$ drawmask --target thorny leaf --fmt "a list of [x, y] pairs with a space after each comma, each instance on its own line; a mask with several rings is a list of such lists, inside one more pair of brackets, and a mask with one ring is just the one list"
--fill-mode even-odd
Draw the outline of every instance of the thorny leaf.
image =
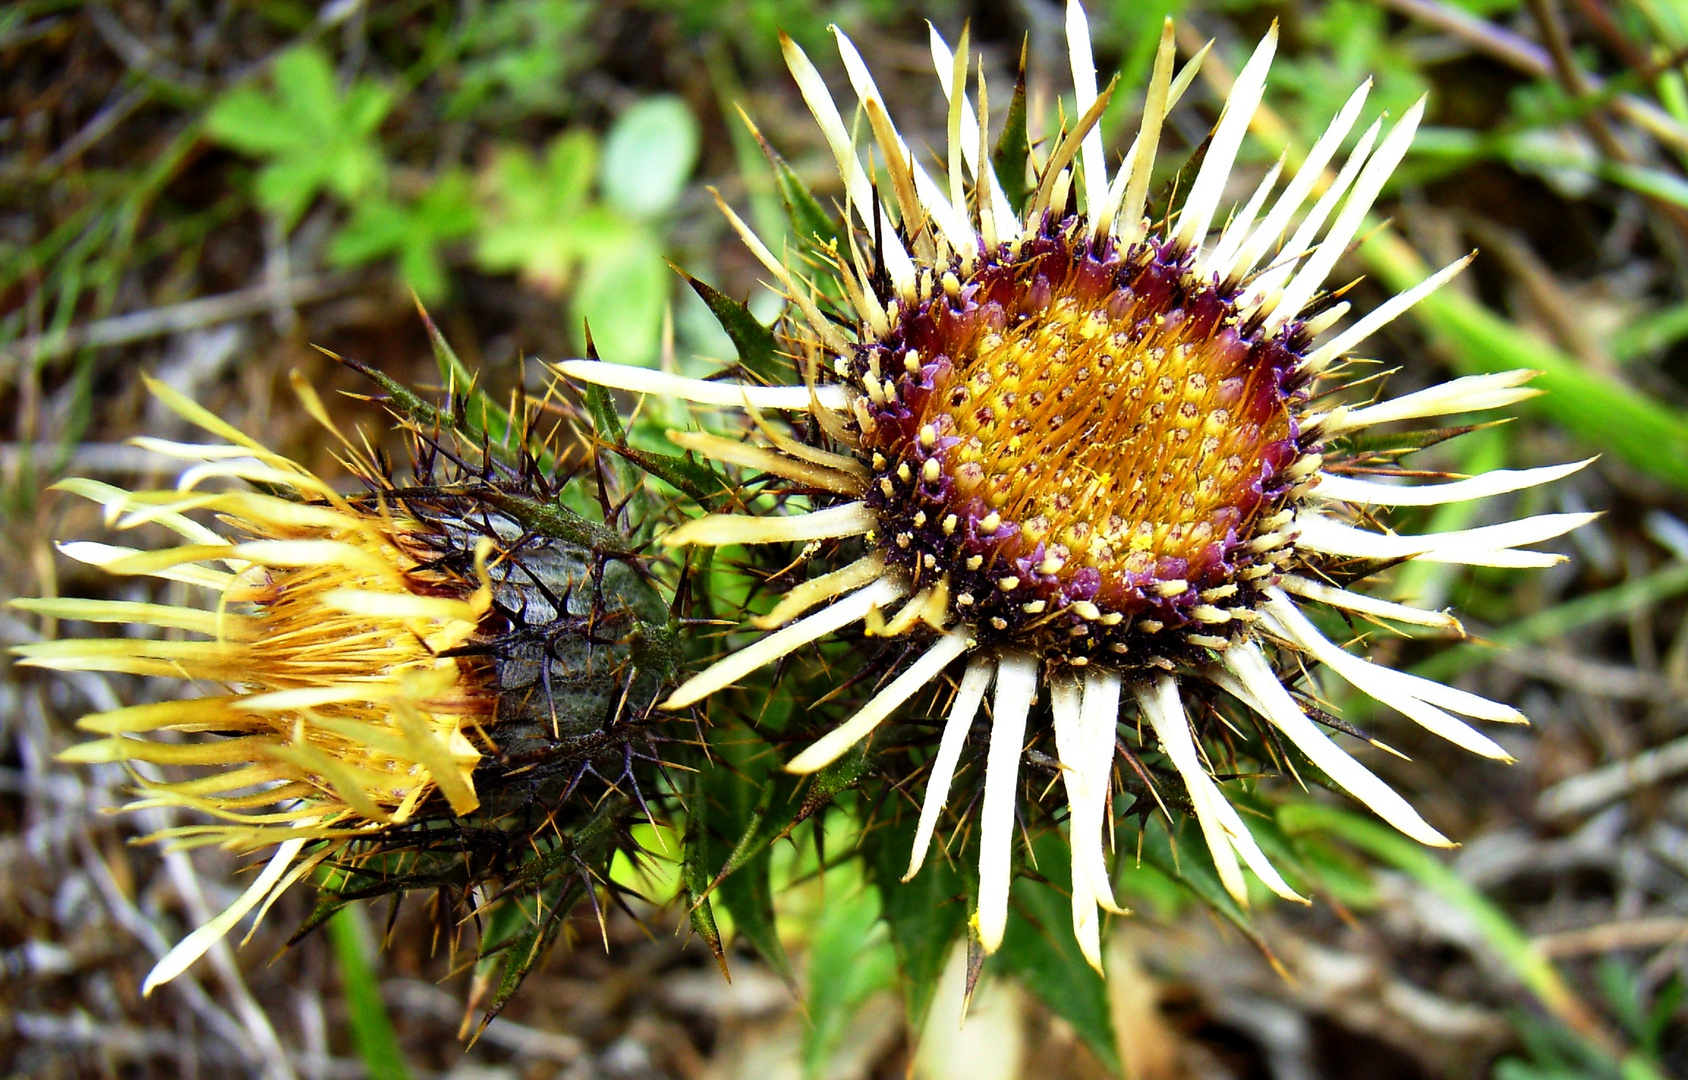
[[840, 793], [857, 787], [867, 773], [871, 755], [866, 741], [854, 745], [839, 758], [815, 773], [803, 794], [802, 801], [791, 821], [791, 827], [826, 809]]
[[[461, 410], [466, 426], [465, 435], [471, 444], [480, 444], [484, 440], [491, 445], [506, 448], [510, 446], [514, 429], [510, 413], [495, 402], [463, 363], [423, 306], [418, 301], [417, 308], [425, 326], [440, 377], [455, 406]], [[542, 467], [549, 468], [552, 463], [547, 460], [541, 462]]]
[[708, 803], [708, 827], [705, 831], [708, 866], [720, 866], [709, 887], [731, 914], [738, 928], [783, 980], [795, 985], [794, 975], [777, 932], [773, 906], [769, 845], [784, 829], [778, 810], [789, 810], [796, 779], [776, 769], [777, 756], [765, 741], [744, 727], [733, 724], [716, 745], [723, 759], [700, 775], [699, 791]]
[[776, 353], [776, 341], [773, 331], [757, 320], [746, 305], [729, 297], [683, 271], [679, 271], [694, 291], [706, 304], [734, 345], [740, 363], [750, 372], [771, 383], [785, 382], [791, 375]]
[[1415, 452], [1472, 432], [1496, 426], [1507, 421], [1492, 421], [1486, 423], [1425, 429], [1347, 434], [1332, 441], [1326, 453], [1358, 459], [1399, 457]]
[[692, 796], [688, 801], [686, 826], [681, 845], [681, 878], [686, 897], [689, 920], [693, 929], [709, 948], [724, 976], [730, 978], [720, 933], [709, 898], [710, 876], [707, 870], [707, 846], [705, 827], [708, 810], [707, 797], [703, 795], [701, 782], [694, 775]]
[[837, 224], [781, 155], [771, 146], [748, 116], [740, 109], [740, 116], [761, 148], [773, 171], [787, 216], [794, 234], [802, 244], [813, 252], [823, 252], [838, 242], [840, 233]]
[[606, 388], [588, 383], [581, 390], [582, 399], [593, 421], [602, 445], [647, 473], [665, 481], [707, 509], [733, 489], [711, 464], [688, 454], [683, 456], [664, 454], [638, 449], [629, 444], [613, 399]]
[[1017, 213], [1023, 213], [1025, 203], [1031, 189], [1027, 179], [1030, 156], [1028, 129], [1026, 70], [1026, 46], [1023, 42], [1015, 88], [997, 145], [993, 152], [992, 161], [997, 180], [1005, 197]]

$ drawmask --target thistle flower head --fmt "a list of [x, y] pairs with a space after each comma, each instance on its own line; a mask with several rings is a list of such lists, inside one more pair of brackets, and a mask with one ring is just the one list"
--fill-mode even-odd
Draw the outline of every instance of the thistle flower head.
[[917, 588], [936, 581], [947, 596], [946, 614], [972, 622], [977, 641], [1059, 654], [1079, 666], [1093, 659], [1137, 668], [1200, 648], [1239, 605], [1248, 606], [1277, 547], [1261, 543], [1295, 479], [1284, 470], [1302, 455], [1287, 382], [1295, 357], [1279, 338], [1241, 332], [1224, 292], [1195, 278], [1172, 245], [1144, 244], [1124, 254], [1113, 240], [1085, 243], [1081, 221], [1071, 219], [1024, 238], [1015, 257], [980, 267], [966, 286], [925, 301], [887, 339], [856, 349], [845, 375], [866, 388], [856, 412], [874, 477], [861, 499], [888, 540], [883, 557]]
[[[502, 842], [512, 817], [538, 815], [559, 837], [572, 819], [565, 804], [576, 784], [608, 763], [627, 779], [634, 753], [623, 723], [649, 710], [666, 675], [662, 650], [640, 649], [639, 633], [662, 633], [668, 618], [659, 596], [631, 567], [519, 522], [533, 485], [499, 471], [441, 462], [440, 435], [421, 435], [412, 483], [397, 481], [381, 456], [340, 437], [312, 389], [294, 380], [306, 409], [337, 437], [364, 492], [346, 496], [303, 466], [270, 450], [166, 386], [148, 381], [155, 396], [219, 443], [136, 442], [187, 464], [175, 489], [132, 492], [82, 478], [58, 486], [101, 504], [114, 528], [162, 526], [180, 537], [178, 545], [153, 551], [80, 540], [60, 545], [63, 554], [112, 574], [160, 579], [187, 588], [192, 598], [180, 604], [80, 599], [20, 600], [16, 605], [51, 618], [131, 626], [126, 637], [70, 638], [20, 647], [24, 663], [41, 667], [187, 679], [215, 688], [198, 697], [128, 706], [83, 717], [78, 726], [104, 737], [72, 747], [62, 758], [75, 763], [127, 762], [201, 770], [186, 780], [137, 773], [141, 806], [188, 808], [214, 821], [171, 828], [164, 835], [187, 845], [218, 843], [240, 852], [274, 849], [266, 868], [233, 906], [171, 950], [149, 977], [148, 988], [175, 977], [253, 908], [263, 908], [327, 859], [344, 871], [367, 855], [427, 850], [445, 824], [459, 880], [513, 873], [537, 842], [526, 835]], [[216, 739], [160, 739], [166, 732], [221, 735]]]
[[1474, 377], [1359, 408], [1337, 405], [1350, 350], [1463, 268], [1463, 259], [1331, 336], [1348, 307], [1322, 289], [1409, 145], [1425, 103], [1366, 128], [1332, 178], [1325, 173], [1364, 114], [1368, 85], [1355, 91], [1291, 177], [1276, 165], [1240, 209], [1220, 215], [1222, 193], [1260, 99], [1277, 41], [1274, 27], [1241, 70], [1180, 204], [1158, 224], [1144, 215], [1163, 120], [1195, 76], [1205, 50], [1176, 72], [1171, 23], [1164, 30], [1136, 141], [1112, 169], [1097, 124], [1114, 88], [1098, 93], [1085, 16], [1075, 0], [1066, 7], [1076, 120], [1032, 163], [1031, 194], [1017, 211], [983, 141], [990, 92], [967, 52], [932, 34], [933, 63], [948, 104], [947, 175], [934, 175], [897, 132], [865, 62], [841, 32], [838, 51], [889, 181], [876, 187], [821, 76], [795, 43], [784, 42], [789, 66], [839, 165], [847, 221], [840, 243], [821, 251], [846, 301], [838, 305], [791, 270], [724, 203], [722, 210], [797, 310], [787, 341], [804, 363], [804, 385], [775, 387], [699, 382], [604, 363], [568, 362], [561, 370], [579, 380], [717, 405], [809, 413], [826, 446], [756, 428], [763, 446], [697, 433], [671, 433], [681, 446], [836, 496], [805, 513], [705, 515], [667, 534], [669, 545], [860, 539], [861, 559], [796, 586], [760, 624], [773, 632], [690, 678], [665, 704], [681, 708], [853, 622], [910, 645], [908, 660], [864, 707], [789, 763], [796, 773], [823, 768], [946, 673], [956, 686], [932, 765], [908, 875], [918, 872], [987, 693], [995, 692], [984, 748], [977, 928], [987, 951], [1003, 938], [1021, 753], [1030, 739], [1052, 732], [1071, 821], [1073, 926], [1085, 955], [1100, 966], [1098, 908], [1116, 910], [1103, 845], [1122, 718], [1134, 721], [1183, 782], [1224, 886], [1245, 903], [1243, 865], [1281, 897], [1300, 899], [1267, 859], [1218, 783], [1202, 746], [1209, 709], [1193, 714], [1186, 701], [1228, 695], [1333, 781], [1407, 834], [1432, 845], [1448, 842], [1397, 793], [1331, 739], [1291, 689], [1303, 660], [1317, 662], [1436, 734], [1493, 759], [1507, 754], [1466, 720], [1520, 721], [1516, 709], [1371, 663], [1329, 641], [1302, 610], [1310, 605], [1396, 622], [1455, 628], [1452, 617], [1389, 602], [1348, 586], [1399, 559], [1510, 567], [1549, 565], [1559, 557], [1524, 549], [1583, 523], [1585, 515], [1547, 515], [1455, 532], [1402, 536], [1377, 527], [1388, 507], [1442, 504], [1512, 492], [1567, 475], [1581, 464], [1405, 487], [1363, 478], [1375, 461], [1344, 438], [1377, 424], [1506, 406], [1528, 397], [1529, 371]]

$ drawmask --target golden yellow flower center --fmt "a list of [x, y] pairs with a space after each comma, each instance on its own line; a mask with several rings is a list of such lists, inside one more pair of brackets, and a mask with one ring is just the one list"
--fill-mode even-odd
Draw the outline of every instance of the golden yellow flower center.
[[867, 499], [881, 517], [886, 555], [920, 583], [943, 578], [963, 617], [1014, 638], [1031, 619], [1044, 639], [1050, 615], [1069, 611], [1081, 623], [1157, 629], [1212, 616], [1211, 594], [1236, 595], [1228, 586], [1256, 553], [1249, 545], [1287, 489], [1284, 468], [1300, 454], [1285, 381], [1297, 362], [1286, 335], [1265, 337], [1242, 325], [1228, 295], [1191, 274], [1183, 253], [1149, 244], [1122, 254], [1052, 227], [962, 280], [939, 283], [888, 339], [859, 350], [850, 371], [865, 393], [856, 411], [875, 474]]
[[[1133, 335], [1130, 316], [1116, 321], [1073, 296], [1062, 296], [1037, 317], [1001, 332], [983, 332], [965, 361], [928, 401], [921, 421], [953, 432], [960, 440], [946, 460], [960, 500], [979, 496], [1005, 520], [1020, 524], [1019, 541], [1003, 551], [1024, 554], [1045, 543], [1052, 559], [1095, 567], [1106, 576], [1149, 573], [1161, 558], [1193, 559], [1239, 521], [1248, 483], [1255, 479], [1261, 447], [1286, 436], [1289, 418], [1280, 407], [1259, 417], [1249, 382], [1260, 373], [1239, 371], [1238, 357], [1215, 356], [1214, 342], [1190, 339], [1188, 320], [1150, 319], [1145, 334]], [[948, 407], [965, 393], [965, 405]]]

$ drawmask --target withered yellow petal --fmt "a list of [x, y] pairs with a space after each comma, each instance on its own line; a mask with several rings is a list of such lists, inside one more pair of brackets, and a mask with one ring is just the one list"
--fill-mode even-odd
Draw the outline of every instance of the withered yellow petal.
[[266, 748], [269, 755], [320, 777], [345, 804], [366, 820], [385, 823], [391, 816], [371, 797], [370, 788], [379, 783], [390, 783], [394, 779], [357, 768], [308, 744], [295, 742], [291, 744], [273, 744]]
[[89, 541], [73, 541], [57, 545], [61, 554], [80, 562], [98, 567], [112, 573], [128, 575], [144, 575], [208, 588], [220, 592], [228, 589], [236, 581], [233, 574], [194, 564], [194, 559], [202, 557], [217, 558], [227, 557], [227, 547], [210, 556], [194, 555], [181, 560], [173, 559], [136, 561], [139, 556], [155, 553], [142, 552], [137, 549]]
[[72, 598], [20, 598], [9, 601], [9, 606], [52, 618], [108, 623], [128, 623], [186, 630], [211, 635], [245, 632], [247, 620], [241, 615], [143, 602], [95, 600]]
[[111, 735], [169, 729], [216, 727], [225, 724], [236, 726], [248, 720], [231, 706], [236, 699], [228, 697], [210, 697], [136, 705], [86, 715], [76, 722], [82, 730]]
[[221, 765], [258, 760], [277, 745], [271, 736], [245, 736], [208, 742], [176, 744], [121, 737], [114, 737], [75, 745], [61, 752], [57, 759], [67, 763], [82, 764], [140, 761], [166, 765]]
[[340, 588], [325, 591], [319, 599], [323, 605], [346, 613], [374, 618], [447, 620], [466, 622], [473, 626], [476, 615], [469, 602], [445, 597], [418, 596], [414, 594]]
[[470, 761], [454, 760], [451, 751], [433, 730], [429, 730], [421, 714], [415, 709], [401, 705], [395, 711], [395, 719], [404, 732], [416, 758], [428, 771], [456, 814], [467, 814], [479, 807], [479, 800], [472, 786], [471, 774], [478, 754]]

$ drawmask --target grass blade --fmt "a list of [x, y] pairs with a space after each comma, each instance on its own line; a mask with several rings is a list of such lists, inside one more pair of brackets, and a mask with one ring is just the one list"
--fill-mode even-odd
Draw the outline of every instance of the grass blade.
[[340, 909], [327, 923], [333, 954], [338, 967], [354, 1044], [371, 1080], [410, 1080], [410, 1075], [370, 962], [375, 940], [362, 906], [352, 905]]

